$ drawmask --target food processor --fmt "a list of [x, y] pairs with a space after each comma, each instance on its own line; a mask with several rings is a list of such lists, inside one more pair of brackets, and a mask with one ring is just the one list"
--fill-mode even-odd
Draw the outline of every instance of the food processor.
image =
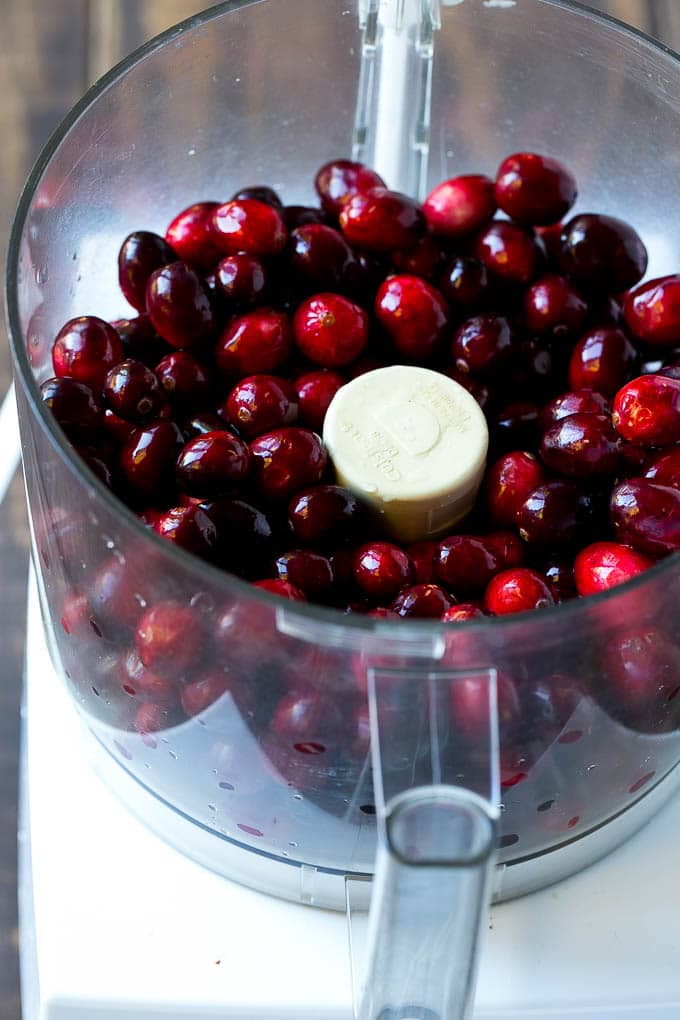
[[[668, 853], [680, 816], [675, 800], [626, 846], [584, 872], [648, 822], [677, 789], [680, 752], [680, 648], [676, 609], [680, 580], [675, 556], [619, 589], [532, 614], [456, 625], [371, 619], [277, 599], [164, 543], [118, 502], [76, 455], [40, 400], [39, 384], [50, 375], [51, 341], [66, 318], [91, 311], [114, 320], [125, 312], [114, 272], [121, 240], [137, 226], [162, 233], [173, 211], [201, 198], [220, 198], [248, 181], [270, 183], [292, 203], [310, 202], [313, 169], [341, 153], [374, 165], [392, 187], [420, 196], [452, 175], [492, 167], [519, 146], [565, 159], [582, 184], [579, 205], [634, 219], [650, 253], [649, 275], [669, 274], [680, 264], [680, 242], [668, 214], [679, 196], [680, 63], [675, 55], [624, 26], [563, 0], [359, 0], [258, 0], [220, 4], [151, 42], [102, 79], [73, 110], [38, 160], [20, 202], [9, 254], [8, 306], [33, 544], [33, 583], [29, 613], [21, 887], [25, 1014], [50, 1020], [219, 1017], [358, 1017], [362, 1020], [433, 1020], [472, 1015], [481, 933], [487, 934], [477, 993], [477, 1015], [490, 1017], [671, 1016], [680, 1009], [667, 890], [673, 886]], [[169, 709], [153, 734], [134, 729], [139, 694], [120, 685], [121, 664], [142, 611], [171, 599], [187, 611], [186, 646], [200, 649], [201, 671], [229, 675], [226, 692], [183, 721]], [[522, 691], [522, 723], [509, 733], [502, 708], [509, 677]], [[620, 684], [633, 676], [653, 695], [622, 704]], [[654, 938], [639, 938], [651, 903], [655, 903]]]

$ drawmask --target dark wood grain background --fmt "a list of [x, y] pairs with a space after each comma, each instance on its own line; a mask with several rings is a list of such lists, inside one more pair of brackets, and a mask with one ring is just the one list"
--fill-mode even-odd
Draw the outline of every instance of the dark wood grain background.
[[[189, 0], [0, 0], [0, 269], [4, 277], [5, 250], [14, 207], [26, 174], [46, 139], [85, 88], [133, 48], [169, 26], [212, 4]], [[16, 797], [25, 592], [28, 539], [22, 484], [17, 475], [0, 515], [0, 842], [0, 1020], [20, 1020], [18, 980], [16, 902]], [[592, 0], [591, 7], [611, 14], [642, 29], [680, 50], [680, 0]], [[0, 324], [0, 398], [7, 390], [11, 373], [3, 320]]]

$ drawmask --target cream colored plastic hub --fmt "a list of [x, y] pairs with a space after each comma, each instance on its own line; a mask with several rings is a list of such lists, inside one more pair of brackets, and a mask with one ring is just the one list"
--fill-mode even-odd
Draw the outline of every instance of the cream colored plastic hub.
[[326, 414], [323, 438], [340, 482], [373, 508], [385, 530], [398, 540], [410, 542], [443, 534], [470, 511], [482, 479], [488, 445], [488, 432], [484, 415], [474, 398], [460, 384], [437, 372], [422, 368], [396, 365], [369, 372], [349, 382], [337, 392]]

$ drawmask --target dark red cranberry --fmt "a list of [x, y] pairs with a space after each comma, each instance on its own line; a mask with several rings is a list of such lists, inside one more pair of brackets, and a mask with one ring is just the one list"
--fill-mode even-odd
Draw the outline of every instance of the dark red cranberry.
[[85, 447], [75, 446], [78, 454], [91, 470], [107, 488], [113, 489], [114, 483], [114, 458], [99, 448]]
[[218, 291], [231, 307], [246, 310], [260, 303], [264, 296], [267, 281], [264, 268], [260, 260], [249, 254], [239, 253], [222, 258], [215, 270], [215, 284]]
[[243, 253], [259, 258], [267, 258], [280, 254], [285, 246], [287, 238], [287, 232], [280, 211], [273, 206], [255, 199], [242, 199], [228, 202], [213, 211], [212, 218], [212, 236], [215, 243], [227, 256]]
[[371, 598], [381, 601], [390, 599], [402, 588], [414, 581], [414, 568], [407, 554], [393, 543], [378, 541], [360, 546], [355, 555], [354, 566], [354, 578], [359, 589]]
[[225, 695], [234, 685], [233, 679], [228, 672], [215, 668], [200, 674], [195, 680], [182, 686], [181, 693], [181, 705], [186, 715], [190, 717], [198, 716]]
[[247, 444], [229, 432], [220, 430], [195, 437], [187, 442], [177, 459], [176, 477], [181, 490], [191, 495], [208, 498], [225, 494], [235, 485], [244, 480], [250, 467], [250, 454]]
[[334, 581], [333, 567], [329, 559], [315, 552], [308, 550], [294, 550], [283, 554], [276, 559], [274, 569], [279, 580], [288, 582], [301, 590], [306, 597], [313, 601], [326, 601], [332, 592]]
[[203, 558], [212, 558], [217, 542], [217, 535], [214, 523], [205, 511], [196, 505], [173, 507], [162, 514], [153, 528], [159, 535], [190, 552]]
[[629, 629], [611, 642], [607, 649], [602, 679], [604, 692], [607, 696], [606, 707], [615, 718], [621, 719], [638, 730], [668, 729], [677, 717], [678, 676], [680, 669], [680, 654], [676, 643], [667, 635], [653, 627]]
[[291, 233], [299, 227], [316, 224], [328, 225], [328, 215], [321, 209], [314, 207], [295, 205], [290, 206], [284, 206], [281, 212], [287, 230]]
[[292, 583], [278, 579], [267, 579], [253, 583], [254, 587], [273, 595], [295, 601], [306, 601], [304, 593]]
[[407, 547], [406, 552], [413, 567], [415, 584], [429, 584], [435, 580], [435, 560], [438, 553], [438, 543], [431, 540], [422, 540]]
[[653, 565], [653, 560], [628, 546], [609, 541], [602, 541], [591, 544], [579, 552], [574, 562], [574, 578], [578, 593], [582, 596], [595, 594], [626, 582], [644, 571]]
[[526, 324], [531, 331], [541, 334], [550, 334], [554, 336], [568, 335], [577, 331], [583, 323], [588, 310], [586, 303], [576, 289], [564, 277], [550, 272], [534, 282], [527, 290], [524, 297], [524, 313]]
[[498, 453], [519, 448], [531, 450], [537, 447], [540, 439], [539, 418], [539, 410], [536, 404], [529, 401], [516, 401], [503, 407], [493, 416], [492, 425], [492, 436], [494, 448]]
[[104, 394], [108, 405], [117, 415], [125, 420], [141, 424], [157, 416], [164, 402], [163, 395], [155, 374], [141, 362], [131, 359], [126, 359], [110, 370], [106, 378]]
[[128, 635], [133, 631], [142, 615], [148, 594], [143, 573], [131, 565], [112, 556], [105, 560], [93, 577], [89, 595], [90, 608], [100, 630], [105, 637], [112, 640]]
[[215, 323], [212, 306], [207, 288], [197, 273], [184, 262], [175, 262], [151, 274], [147, 288], [146, 300], [148, 313], [156, 330], [174, 348], [189, 348], [198, 344], [213, 332]]
[[135, 358], [142, 361], [151, 367], [168, 347], [158, 335], [148, 315], [142, 314], [128, 319], [119, 319], [111, 321], [111, 326], [116, 330], [123, 346], [123, 356]]
[[443, 370], [443, 374], [454, 380], [471, 394], [483, 410], [487, 410], [490, 399], [490, 389], [485, 383], [454, 367]]
[[484, 609], [481, 603], [467, 602], [469, 603], [460, 603], [448, 609], [443, 613], [441, 618], [443, 622], [450, 623], [454, 623], [467, 622], [486, 618], [487, 614]]
[[293, 386], [285, 379], [270, 375], [262, 374], [249, 376], [241, 380], [231, 391], [222, 409], [225, 419], [248, 439], [280, 427], [295, 424], [298, 416], [298, 399]]
[[394, 275], [384, 281], [377, 293], [375, 303], [375, 314], [378, 321], [389, 334], [399, 353], [419, 362], [428, 361], [442, 339], [448, 324], [448, 308], [440, 293], [420, 276]]
[[200, 621], [196, 614], [191, 608], [172, 601], [166, 601], [158, 603], [146, 611], [138, 624], [135, 637], [136, 647], [143, 664], [148, 668], [154, 671], [167, 674], [172, 677], [181, 676], [190, 669], [194, 669], [200, 660], [200, 654], [204, 639]]
[[655, 347], [675, 346], [680, 340], [680, 274], [653, 279], [641, 285], [629, 294], [624, 304], [624, 313], [627, 325], [636, 336]]
[[278, 209], [282, 208], [283, 204], [279, 196], [275, 190], [268, 186], [264, 185], [248, 186], [240, 190], [230, 197], [230, 201], [255, 200], [272, 206]]
[[200, 202], [190, 206], [175, 217], [167, 229], [165, 239], [181, 259], [204, 270], [210, 270], [221, 257], [221, 253], [212, 236], [212, 215], [219, 206], [218, 202]]
[[483, 373], [498, 366], [509, 353], [513, 338], [510, 325], [507, 319], [499, 315], [488, 313], [468, 319], [459, 327], [454, 336], [451, 351], [456, 365], [460, 371], [475, 374]]
[[229, 498], [222, 498], [218, 500], [202, 502], [201, 506], [213, 522], [217, 530], [217, 541], [215, 553], [216, 560], [226, 569], [248, 578], [261, 577], [266, 570], [266, 564], [271, 561], [273, 535], [272, 528], [265, 514], [256, 508], [245, 502]]
[[129, 485], [139, 492], [154, 495], [172, 482], [176, 458], [183, 444], [182, 435], [174, 422], [160, 422], [136, 430], [130, 440], [122, 447], [120, 455], [120, 467]]
[[553, 424], [571, 415], [584, 413], [601, 414], [606, 413], [609, 409], [608, 402], [602, 394], [591, 390], [585, 390], [569, 391], [553, 399], [542, 409], [540, 417], [540, 424], [543, 431], [547, 431]]
[[628, 441], [645, 446], [663, 446], [680, 442], [680, 381], [655, 374], [639, 376], [627, 384], [617, 393], [613, 403], [612, 420], [617, 431]]
[[572, 477], [588, 477], [613, 474], [620, 462], [620, 441], [607, 415], [581, 413], [569, 416], [552, 425], [543, 435], [540, 451], [541, 459], [552, 471]]
[[136, 426], [133, 422], [125, 420], [121, 418], [107, 407], [104, 412], [104, 427], [106, 431], [117, 443], [122, 444], [131, 438], [135, 430]]
[[577, 196], [577, 184], [571, 173], [557, 160], [534, 153], [523, 152], [509, 156], [501, 164], [496, 175], [494, 191], [495, 201], [502, 210], [515, 221], [532, 225], [547, 225], [555, 223], [573, 206]]
[[325, 470], [327, 458], [322, 442], [315, 433], [302, 428], [286, 427], [258, 436], [251, 444], [254, 478], [261, 493], [269, 499], [277, 500], [289, 499], [295, 491], [319, 482]]
[[566, 601], [577, 596], [575, 584], [573, 567], [568, 563], [557, 560], [551, 560], [543, 565], [542, 572], [552, 592], [556, 602]]
[[290, 502], [288, 512], [290, 525], [297, 540], [307, 545], [333, 546], [343, 544], [355, 538], [364, 521], [363, 507], [350, 491], [338, 485], [319, 485], [298, 493]]
[[610, 507], [611, 519], [618, 541], [631, 545], [637, 550], [652, 557], [663, 556], [680, 549], [680, 490], [656, 484], [648, 479], [628, 479], [615, 487], [611, 494]]
[[558, 548], [583, 539], [584, 534], [588, 534], [592, 511], [591, 501], [575, 483], [569, 481], [555, 480], [546, 482], [534, 489], [525, 499], [517, 511], [515, 521], [522, 538], [531, 545]]
[[310, 288], [317, 292], [334, 291], [346, 292], [356, 286], [362, 273], [355, 254], [339, 231], [323, 224], [314, 223], [294, 229], [290, 238], [290, 262], [294, 269]]
[[491, 274], [507, 282], [525, 285], [531, 281], [541, 265], [541, 252], [532, 233], [520, 225], [499, 220], [491, 223], [478, 237], [475, 244], [474, 254], [487, 268]]
[[170, 707], [176, 705], [179, 699], [179, 693], [177, 683], [171, 679], [156, 673], [146, 667], [135, 650], [131, 649], [123, 657], [121, 663], [121, 685], [124, 691], [131, 697], [142, 696], [154, 705]]
[[482, 175], [464, 175], [440, 183], [430, 193], [423, 204], [423, 209], [430, 228], [435, 234], [451, 240], [479, 231], [492, 217], [496, 209], [493, 183], [489, 178]]
[[210, 432], [222, 430], [228, 430], [228, 426], [215, 414], [211, 412], [203, 411], [194, 414], [185, 421], [183, 427], [183, 433], [187, 440]]
[[[463, 738], [483, 747], [488, 740], [490, 721], [489, 681], [483, 675], [478, 677], [472, 676], [458, 678], [449, 685], [451, 718], [455, 739]], [[521, 704], [515, 681], [505, 673], [499, 673], [497, 680], [498, 723], [501, 739], [505, 742], [511, 738], [520, 721], [521, 715]], [[453, 612], [462, 607], [453, 607]], [[482, 611], [482, 616], [487, 615]]]
[[334, 368], [346, 365], [358, 358], [365, 348], [368, 337], [368, 316], [363, 309], [340, 295], [328, 292], [315, 295], [299, 304], [293, 320], [293, 331], [297, 346], [304, 356], [311, 361], [324, 367]]
[[525, 564], [526, 546], [513, 530], [501, 530], [487, 533], [484, 537], [485, 544], [497, 558], [501, 569], [507, 569]]
[[424, 618], [441, 618], [442, 614], [455, 603], [454, 599], [439, 586], [435, 584], [418, 584], [405, 589], [399, 593], [392, 603], [391, 608], [399, 617]]
[[613, 326], [593, 329], [583, 335], [573, 349], [569, 365], [569, 384], [573, 390], [590, 389], [601, 393], [611, 398], [629, 378], [633, 371], [637, 358], [636, 351], [622, 330]]
[[482, 592], [492, 576], [500, 570], [502, 565], [496, 553], [483, 538], [466, 535], [454, 535], [440, 541], [435, 561], [435, 579], [453, 590], [456, 595], [465, 596]]
[[321, 167], [315, 178], [315, 187], [324, 209], [333, 216], [338, 216], [343, 207], [350, 197], [358, 193], [365, 192], [374, 188], [384, 188], [384, 182], [376, 172], [360, 163], [347, 160], [334, 160]]
[[680, 447], [676, 446], [664, 452], [657, 454], [648, 462], [644, 471], [644, 476], [656, 484], [680, 489]]
[[302, 375], [294, 381], [293, 386], [297, 394], [298, 401], [300, 422], [321, 435], [327, 410], [333, 398], [346, 380], [338, 373], [328, 369], [319, 369]]
[[640, 280], [647, 268], [647, 252], [637, 233], [626, 223], [613, 217], [596, 214], [580, 214], [569, 221], [564, 228], [561, 248], [558, 258], [560, 270], [577, 284], [593, 290], [601, 289], [614, 294], [629, 288]]
[[412, 199], [405, 195], [376, 186], [373, 190], [356, 193], [347, 200], [340, 213], [340, 226], [348, 243], [371, 252], [387, 252], [393, 249], [407, 249], [418, 241], [426, 232], [426, 220], [421, 207]]
[[432, 281], [441, 273], [446, 257], [445, 252], [440, 242], [430, 234], [426, 234], [412, 247], [405, 251], [396, 250], [391, 253], [391, 262], [396, 271], [401, 274], [414, 275]]
[[210, 395], [211, 389], [208, 373], [203, 365], [188, 351], [175, 351], [163, 357], [154, 370], [166, 397], [173, 406], [184, 410], [204, 404]]
[[448, 265], [440, 277], [438, 283], [439, 289], [445, 298], [454, 309], [458, 309], [463, 312], [478, 306], [486, 299], [489, 289], [489, 281], [488, 272], [483, 263], [471, 257], [465, 256], [457, 256]]
[[45, 381], [41, 386], [41, 397], [65, 433], [72, 441], [91, 440], [103, 423], [102, 408], [90, 387], [71, 378], [53, 378]]
[[544, 479], [544, 472], [542, 466], [532, 454], [520, 451], [513, 451], [501, 457], [488, 471], [486, 479], [486, 502], [491, 517], [495, 523], [510, 526], [514, 524], [517, 510], [526, 498]]
[[283, 313], [267, 309], [258, 309], [233, 320], [219, 339], [214, 353], [219, 370], [228, 376], [239, 378], [249, 375], [274, 372], [286, 362], [292, 351], [292, 333], [288, 317]]
[[521, 567], [503, 571], [492, 578], [486, 589], [484, 600], [486, 609], [491, 613], [498, 616], [544, 608], [554, 604], [553, 595], [544, 577], [536, 571], [529, 568]]
[[556, 264], [558, 255], [561, 249], [562, 239], [562, 235], [564, 228], [564, 224], [559, 222], [545, 226], [536, 226], [536, 233], [544, 247], [550, 264]]
[[103, 320], [95, 316], [82, 316], [68, 321], [57, 334], [52, 350], [52, 359], [55, 375], [59, 378], [71, 378], [92, 388], [95, 393], [101, 393], [108, 371], [124, 357], [122, 344], [119, 335], [113, 327]]
[[126, 238], [121, 247], [118, 257], [119, 285], [126, 300], [138, 311], [146, 312], [146, 286], [151, 273], [177, 260], [179, 256], [164, 239], [154, 233], [146, 231], [135, 231]]

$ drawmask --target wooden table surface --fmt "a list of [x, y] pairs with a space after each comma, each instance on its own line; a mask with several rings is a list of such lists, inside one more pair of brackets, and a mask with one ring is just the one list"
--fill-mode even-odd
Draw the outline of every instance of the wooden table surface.
[[[16, 201], [27, 172], [49, 134], [88, 85], [133, 48], [169, 26], [212, 4], [189, 0], [0, 0], [0, 239], [0, 270], [4, 276], [6, 242]], [[0, 648], [3, 662], [0, 687], [0, 1020], [18, 1020], [21, 1016], [18, 979], [16, 901], [16, 875], [17, 767], [19, 747], [19, 715], [24, 629], [24, 607], [28, 536], [22, 484], [18, 475], [11, 486], [0, 521]], [[680, 0], [591, 0], [591, 7], [609, 13], [640, 28], [680, 50]], [[0, 397], [5, 393], [12, 374], [5, 340], [0, 341]], [[4, 320], [0, 325], [0, 337], [4, 337]]]

